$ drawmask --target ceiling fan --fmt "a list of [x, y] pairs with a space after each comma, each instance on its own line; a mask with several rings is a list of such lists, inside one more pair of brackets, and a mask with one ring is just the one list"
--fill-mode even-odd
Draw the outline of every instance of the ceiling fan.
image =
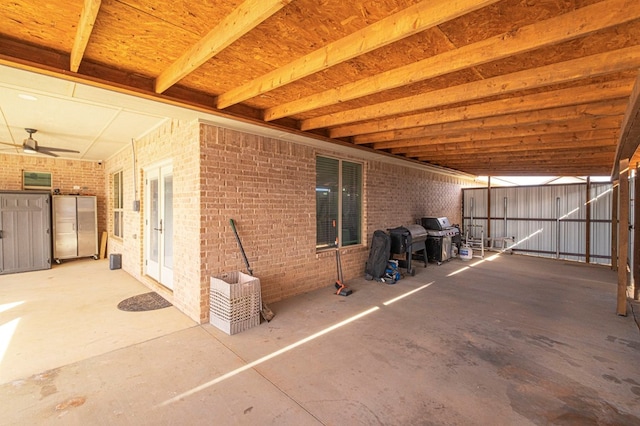
[[[22, 150], [25, 153], [31, 154], [38, 153], [48, 155], [54, 157], [59, 157], [55, 152], [79, 153], [79, 151], [75, 150], [43, 146], [39, 146], [37, 141], [33, 138], [33, 134], [37, 132], [37, 129], [25, 128], [25, 131], [29, 134], [28, 138], [23, 139]], [[0, 142], [0, 144], [13, 146], [17, 148], [17, 145], [8, 143]]]

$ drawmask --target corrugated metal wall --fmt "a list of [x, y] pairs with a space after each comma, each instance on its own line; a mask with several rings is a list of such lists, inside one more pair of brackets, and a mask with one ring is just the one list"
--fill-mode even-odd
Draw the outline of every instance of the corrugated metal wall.
[[[490, 224], [490, 236], [494, 238], [511, 237], [515, 240], [514, 251], [530, 255], [586, 262], [587, 208], [591, 205], [590, 263], [610, 264], [611, 242], [611, 205], [612, 185], [607, 183], [592, 183], [587, 204], [587, 184], [575, 184], [540, 186], [491, 188]], [[480, 237], [480, 230], [484, 230], [484, 237], [488, 237], [487, 188], [463, 189], [463, 234], [469, 232], [476, 238]]]
[[611, 242], [612, 238], [611, 217], [612, 195], [613, 195], [612, 184], [592, 184], [590, 193], [591, 205], [591, 233], [590, 246], [591, 254], [590, 263], [604, 264], [611, 265]]

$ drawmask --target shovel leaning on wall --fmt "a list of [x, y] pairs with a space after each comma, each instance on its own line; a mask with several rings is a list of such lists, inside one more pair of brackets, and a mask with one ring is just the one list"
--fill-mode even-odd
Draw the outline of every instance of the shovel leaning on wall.
[[[241, 251], [242, 256], [248, 272], [253, 277], [253, 272], [248, 261], [247, 257], [240, 239], [236, 228], [234, 219], [230, 219], [230, 224], [232, 228], [239, 247]], [[272, 320], [275, 315], [271, 309], [261, 300], [261, 316], [268, 322]]]

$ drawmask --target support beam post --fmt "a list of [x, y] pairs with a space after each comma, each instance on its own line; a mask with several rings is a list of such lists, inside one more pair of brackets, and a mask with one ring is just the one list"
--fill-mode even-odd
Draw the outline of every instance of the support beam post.
[[586, 199], [587, 203], [586, 208], [586, 215], [585, 238], [585, 263], [588, 264], [590, 263], [590, 253], [591, 249], [590, 245], [591, 235], [591, 213], [592, 209], [591, 196], [591, 182], [590, 177], [587, 177], [586, 186]]
[[637, 163], [635, 171], [634, 188], [634, 211], [633, 230], [634, 234], [633, 255], [633, 278], [634, 283], [633, 298], [635, 300], [639, 300], [640, 286], [640, 163]]
[[612, 197], [611, 216], [611, 268], [614, 272], [618, 270], [618, 205], [619, 185], [619, 181], [615, 180], [613, 183]]
[[[488, 176], [487, 190], [487, 231], [486, 238], [488, 242], [491, 242], [491, 176]], [[484, 244], [484, 240], [482, 243]]]
[[627, 273], [628, 257], [629, 223], [629, 158], [620, 160], [619, 167], [620, 172], [619, 189], [619, 221], [618, 228], [619, 232], [618, 241], [618, 255], [619, 259], [618, 266], [617, 307], [617, 314], [623, 316], [627, 316], [627, 300], [628, 272]]

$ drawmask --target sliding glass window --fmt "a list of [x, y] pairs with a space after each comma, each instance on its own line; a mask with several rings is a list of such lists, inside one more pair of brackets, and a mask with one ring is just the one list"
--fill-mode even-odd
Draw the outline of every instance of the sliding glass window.
[[316, 231], [317, 235], [316, 248], [321, 249], [340, 246], [356, 245], [361, 243], [362, 224], [362, 164], [347, 161], [333, 158], [318, 156], [316, 164]]

